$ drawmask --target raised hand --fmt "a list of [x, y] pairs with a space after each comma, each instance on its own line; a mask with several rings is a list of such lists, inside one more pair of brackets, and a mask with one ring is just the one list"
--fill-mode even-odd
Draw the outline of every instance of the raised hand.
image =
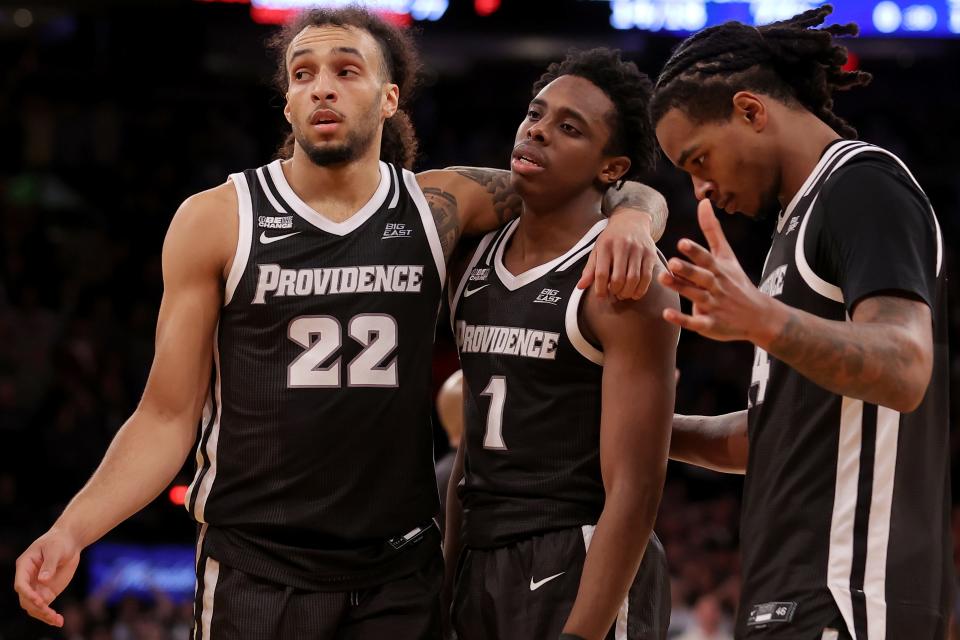
[[756, 341], [762, 335], [764, 320], [773, 300], [757, 289], [744, 272], [725, 237], [709, 201], [705, 199], [698, 204], [698, 221], [709, 246], [709, 250], [686, 237], [678, 242], [678, 249], [689, 258], [690, 262], [677, 258], [671, 258], [668, 263], [670, 273], [662, 273], [658, 276], [659, 282], [693, 302], [692, 314], [686, 314], [674, 309], [667, 309], [662, 313], [665, 320], [713, 339], [722, 341], [741, 340]]

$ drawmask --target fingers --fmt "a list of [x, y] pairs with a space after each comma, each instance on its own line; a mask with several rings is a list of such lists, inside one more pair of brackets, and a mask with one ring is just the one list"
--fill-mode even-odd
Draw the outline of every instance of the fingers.
[[700, 287], [704, 289], [711, 290], [716, 289], [716, 278], [715, 274], [705, 268], [694, 265], [678, 258], [671, 258], [668, 262], [668, 266], [672, 274]]
[[682, 313], [672, 308], [668, 308], [663, 311], [663, 317], [666, 321], [679, 326], [682, 328], [700, 333], [705, 333], [710, 331], [713, 325], [713, 319], [707, 316], [693, 316]]
[[624, 295], [628, 269], [631, 261], [631, 253], [629, 245], [625, 243], [620, 243], [612, 247], [612, 266], [610, 272], [610, 280], [608, 288], [608, 293], [623, 299], [628, 296]]
[[589, 256], [587, 263], [577, 284], [577, 288], [582, 289], [588, 289], [594, 280], [594, 274], [596, 267], [596, 246]]
[[634, 291], [634, 299], [640, 299], [646, 294], [652, 281], [654, 269], [657, 259], [655, 255], [652, 256], [648, 255], [644, 260], [641, 270], [641, 276], [639, 282]]
[[48, 624], [59, 627], [63, 625], [63, 617], [48, 606], [55, 596], [52, 590], [41, 584], [34, 588], [35, 578], [40, 560], [33, 556], [23, 556], [18, 560], [15, 577], [14, 587], [19, 597], [20, 606], [31, 616]]
[[705, 268], [713, 270], [716, 262], [713, 255], [705, 248], [697, 243], [685, 238], [679, 241], [677, 245], [678, 249], [684, 254], [690, 258], [693, 263]]
[[594, 288], [597, 296], [602, 298], [607, 296], [612, 264], [612, 258], [609, 251], [606, 248], [606, 244], [601, 242], [597, 242], [592, 252], [591, 257], [595, 257], [594, 280]]
[[710, 248], [713, 253], [718, 256], [725, 256], [732, 255], [732, 251], [726, 239], [719, 222], [714, 213], [713, 208], [709, 200], [705, 199], [699, 202], [698, 207], [698, 221]]
[[666, 287], [675, 291], [695, 303], [703, 305], [709, 304], [713, 299], [709, 292], [700, 287], [695, 285], [688, 281], [665, 272], [658, 274], [658, 281]]

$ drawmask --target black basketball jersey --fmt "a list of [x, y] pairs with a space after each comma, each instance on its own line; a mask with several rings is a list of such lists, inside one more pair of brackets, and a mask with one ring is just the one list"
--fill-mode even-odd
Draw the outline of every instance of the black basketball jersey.
[[603, 354], [582, 335], [577, 318], [583, 291], [575, 287], [588, 256], [606, 221], [597, 222], [574, 246], [558, 258], [514, 277], [503, 265], [504, 250], [520, 221], [516, 220], [485, 237], [477, 249], [453, 298], [451, 315], [465, 381], [465, 440], [464, 479], [459, 489], [464, 514], [463, 528], [464, 544], [474, 547], [497, 547], [541, 532], [596, 523], [603, 508], [604, 496], [599, 457], [602, 370]]
[[197, 471], [186, 498], [186, 507], [203, 527], [210, 556], [229, 566], [299, 588], [340, 590], [380, 583], [407, 572], [431, 544], [404, 544], [396, 539], [431, 522], [439, 507], [434, 475], [431, 417], [431, 354], [445, 268], [436, 226], [413, 173], [380, 162], [380, 184], [371, 199], [349, 219], [337, 224], [312, 209], [297, 196], [286, 181], [279, 160], [266, 166], [230, 176], [239, 197], [239, 243], [227, 284], [215, 344], [215, 366], [196, 456]]
[[908, 295], [925, 301], [932, 308], [935, 368], [922, 406], [908, 414], [839, 395], [821, 387], [760, 349], [756, 349], [748, 405], [750, 455], [745, 484], [741, 530], [743, 583], [737, 638], [780, 627], [783, 638], [819, 637], [820, 630], [840, 612], [853, 639], [870, 640], [944, 637], [951, 570], [946, 299], [940, 229], [926, 197], [901, 160], [881, 148], [853, 140], [832, 143], [791, 203], [780, 215], [759, 288], [785, 304], [833, 321], [849, 321], [855, 303], [873, 295]]

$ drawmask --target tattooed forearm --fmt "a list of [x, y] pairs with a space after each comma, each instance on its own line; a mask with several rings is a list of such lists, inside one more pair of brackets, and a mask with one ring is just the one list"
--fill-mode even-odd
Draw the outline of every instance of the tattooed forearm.
[[522, 210], [522, 200], [510, 184], [510, 172], [505, 170], [457, 166], [448, 169], [479, 184], [492, 198], [492, 208], [497, 220], [496, 228], [519, 216]]
[[440, 239], [441, 246], [445, 261], [449, 262], [451, 254], [458, 241], [460, 230], [457, 199], [451, 194], [441, 189], [425, 186], [422, 190], [433, 216]]
[[641, 183], [628, 181], [618, 188], [614, 187], [607, 190], [602, 203], [602, 212], [608, 216], [623, 208], [635, 209], [647, 212], [652, 217], [651, 230], [651, 236], [658, 241], [664, 232], [668, 214], [668, 210], [666, 202], [662, 195], [654, 189]]
[[836, 393], [901, 410], [911, 410], [922, 398], [929, 380], [932, 364], [932, 344], [929, 309], [924, 303], [895, 297], [880, 296], [866, 300], [859, 306], [852, 322], [829, 321], [791, 308], [785, 324], [769, 346], [769, 353], [787, 364], [814, 382]]

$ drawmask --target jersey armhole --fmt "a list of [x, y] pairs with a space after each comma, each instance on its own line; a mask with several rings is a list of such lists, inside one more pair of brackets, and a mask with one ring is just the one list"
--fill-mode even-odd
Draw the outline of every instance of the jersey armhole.
[[580, 355], [597, 365], [603, 366], [604, 360], [603, 352], [590, 343], [583, 334], [579, 325], [579, 311], [585, 290], [575, 286], [568, 301], [565, 314], [565, 329], [569, 340]]
[[236, 190], [238, 198], [238, 211], [239, 225], [238, 239], [233, 261], [225, 286], [223, 307], [227, 306], [231, 301], [238, 285], [246, 268], [249, 257], [251, 244], [253, 212], [249, 186], [244, 173], [236, 173], [229, 176]]
[[455, 323], [456, 313], [460, 298], [471, 273], [487, 249], [499, 230], [495, 230], [485, 235], [476, 248], [455, 290], [452, 286], [448, 289], [450, 312], [450, 324], [455, 334]]
[[405, 169], [401, 169], [405, 185], [419, 212], [427, 240], [434, 258], [440, 281], [441, 290], [446, 283], [446, 264], [442, 250], [439, 233], [428, 204], [413, 173]]

